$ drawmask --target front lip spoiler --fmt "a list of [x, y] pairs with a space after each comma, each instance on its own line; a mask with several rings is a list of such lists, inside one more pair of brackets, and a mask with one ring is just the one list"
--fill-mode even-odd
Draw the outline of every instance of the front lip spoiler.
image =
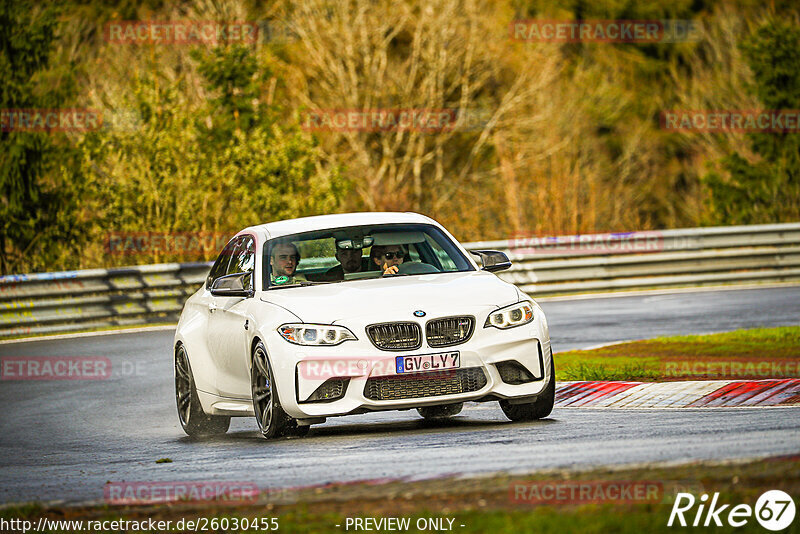
[[493, 401], [503, 400], [499, 397], [495, 398], [489, 398], [492, 394], [476, 398], [464, 398], [456, 399], [450, 398], [437, 400], [437, 397], [425, 397], [423, 401], [416, 406], [401, 407], [393, 406], [361, 406], [347, 412], [342, 412], [334, 414], [327, 414], [323, 417], [336, 417], [361, 414], [374, 412], [393, 411], [400, 411], [413, 410], [420, 407], [471, 402], [481, 402], [495, 400]]
[[491, 393], [478, 398], [450, 399], [438, 402], [435, 401], [436, 397], [427, 397], [425, 402], [418, 406], [404, 407], [400, 408], [392, 406], [362, 406], [348, 412], [343, 412], [335, 414], [327, 414], [323, 417], [337, 417], [353, 415], [359, 415], [367, 413], [389, 411], [402, 411], [413, 410], [419, 407], [453, 404], [471, 402], [481, 403], [488, 402], [508, 401], [511, 404], [523, 404], [533, 402], [538, 399], [541, 393], [532, 396], [518, 397], [506, 397], [495, 393]]

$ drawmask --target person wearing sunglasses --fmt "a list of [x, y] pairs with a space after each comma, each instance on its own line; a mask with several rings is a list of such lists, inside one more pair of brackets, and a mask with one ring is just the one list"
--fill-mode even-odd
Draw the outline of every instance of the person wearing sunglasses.
[[399, 265], [403, 263], [406, 255], [404, 248], [400, 245], [387, 245], [383, 246], [377, 245], [372, 247], [370, 254], [370, 258], [374, 264], [383, 270], [384, 274], [397, 274], [399, 270]]
[[292, 242], [277, 243], [272, 248], [270, 256], [271, 276], [272, 282], [278, 285], [292, 284], [298, 281], [306, 280], [304, 276], [296, 274], [297, 266], [300, 260], [300, 255], [296, 246]]

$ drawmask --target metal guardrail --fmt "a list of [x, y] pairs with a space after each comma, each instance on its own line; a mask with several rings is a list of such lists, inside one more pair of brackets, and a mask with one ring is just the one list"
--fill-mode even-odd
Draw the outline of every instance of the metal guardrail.
[[532, 295], [545, 295], [628, 289], [792, 281], [800, 281], [800, 223], [686, 229], [583, 236], [565, 236], [535, 240], [515, 239], [509, 241], [474, 243], [471, 247], [497, 248], [504, 246], [515, 265], [508, 271], [499, 273], [500, 277]]
[[[513, 268], [498, 275], [534, 296], [628, 289], [766, 282], [800, 281], [800, 223], [688, 229], [541, 238], [525, 238], [464, 244], [467, 249], [494, 249], [506, 251], [514, 263]], [[211, 263], [177, 263], [121, 268], [0, 276], [0, 338], [19, 335], [58, 332], [105, 326], [175, 322], [185, 301], [205, 280]]]
[[172, 322], [176, 321], [185, 301], [206, 279], [211, 263], [174, 263], [111, 269], [101, 269], [8, 276], [0, 277], [0, 338], [28, 334], [61, 332], [106, 326]]

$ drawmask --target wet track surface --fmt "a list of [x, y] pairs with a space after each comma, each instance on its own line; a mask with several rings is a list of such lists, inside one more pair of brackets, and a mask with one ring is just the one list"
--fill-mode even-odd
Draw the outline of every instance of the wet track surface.
[[[449, 421], [428, 423], [412, 411], [369, 414], [331, 419], [324, 425], [314, 427], [307, 438], [268, 442], [260, 437], [251, 418], [234, 420], [226, 437], [196, 442], [183, 435], [177, 420], [173, 395], [171, 350], [172, 332], [161, 331], [41, 341], [0, 345], [0, 356], [108, 356], [114, 370], [110, 379], [94, 381], [0, 381], [0, 400], [4, 407], [0, 422], [0, 502], [35, 500], [101, 501], [106, 481], [174, 481], [205, 480], [254, 482], [263, 488], [312, 485], [330, 482], [383, 478], [420, 478], [499, 471], [527, 471], [544, 467], [574, 467], [639, 462], [752, 457], [800, 452], [800, 408], [665, 410], [620, 410], [556, 409], [548, 420], [523, 424], [508, 423], [496, 403], [468, 404], [462, 414]], [[556, 352], [625, 339], [647, 338], [659, 335], [713, 332], [748, 327], [800, 324], [800, 287], [772, 289], [701, 292], [544, 302]], [[174, 463], [155, 464], [156, 459], [170, 457]]]
[[767, 289], [733, 290], [644, 295], [567, 301], [543, 302], [542, 306], [547, 316], [555, 352], [583, 348], [621, 340], [643, 339], [666, 335], [679, 335], [721, 332], [744, 328], [768, 327], [800, 324], [800, 286]]

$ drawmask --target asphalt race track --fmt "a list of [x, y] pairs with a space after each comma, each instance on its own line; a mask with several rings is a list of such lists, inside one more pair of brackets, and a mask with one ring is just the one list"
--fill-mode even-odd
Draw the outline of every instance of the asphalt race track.
[[615, 341], [652, 338], [657, 336], [713, 333], [739, 329], [800, 324], [800, 287], [783, 287], [769, 289], [729, 290], [706, 292], [689, 292], [550, 302], [541, 303], [547, 316], [555, 352], [591, 347]]
[[[263, 489], [381, 478], [421, 478], [502, 471], [522, 472], [545, 467], [593, 466], [628, 463], [755, 457], [800, 452], [800, 408], [775, 408], [644, 410], [556, 409], [548, 420], [516, 425], [506, 420], [496, 403], [468, 405], [455, 419], [433, 424], [422, 420], [415, 411], [368, 414], [330, 420], [324, 425], [314, 427], [308, 437], [269, 442], [259, 437], [252, 419], [234, 419], [227, 437], [197, 442], [184, 436], [177, 419], [173, 390], [171, 349], [172, 331], [159, 331], [0, 344], [0, 356], [108, 356], [114, 370], [110, 379], [93, 381], [2, 381], [0, 387], [3, 414], [0, 418], [0, 502], [39, 501], [98, 501], [103, 499], [103, 486], [109, 481], [227, 481], [254, 482]], [[621, 340], [647, 338], [659, 335], [716, 332], [748, 327], [800, 324], [800, 286], [769, 289], [695, 292], [543, 302], [556, 352]], [[156, 459], [170, 457], [174, 463], [156, 464]]]

